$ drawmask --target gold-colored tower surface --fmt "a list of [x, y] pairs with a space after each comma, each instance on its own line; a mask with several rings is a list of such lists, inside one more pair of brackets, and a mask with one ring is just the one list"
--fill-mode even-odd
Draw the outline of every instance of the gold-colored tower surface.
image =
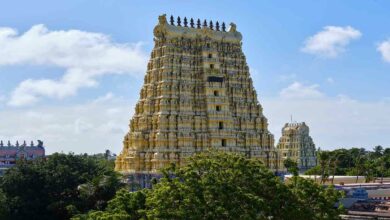
[[117, 158], [115, 169], [124, 173], [154, 173], [171, 163], [181, 165], [185, 163], [187, 158], [193, 154], [210, 148], [233, 152], [238, 152], [252, 158], [259, 158], [271, 169], [276, 170], [278, 163], [278, 155], [274, 146], [274, 137], [268, 130], [267, 120], [264, 116], [262, 107], [259, 103], [257, 97], [242, 48], [242, 35], [237, 30], [235, 24], [231, 23], [227, 31], [224, 23], [201, 22], [184, 18], [183, 23], [178, 17], [176, 25], [172, 16], [169, 24], [165, 15], [160, 15], [158, 24], [154, 29], [154, 39], [155, 45], [151, 55], [139, 100], [135, 108], [135, 114], [129, 123], [130, 130], [126, 135], [123, 142], [123, 150]]
[[312, 139], [309, 134], [309, 128], [304, 121], [301, 123], [286, 123], [282, 130], [282, 135], [277, 146], [278, 149], [281, 155], [281, 162], [288, 158], [293, 160], [298, 163], [298, 166], [301, 172], [316, 166], [316, 150], [315, 145]]

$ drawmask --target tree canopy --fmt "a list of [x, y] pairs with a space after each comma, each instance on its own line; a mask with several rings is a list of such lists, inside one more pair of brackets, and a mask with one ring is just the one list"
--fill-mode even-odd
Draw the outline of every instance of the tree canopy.
[[342, 175], [359, 176], [365, 176], [366, 182], [372, 181], [376, 178], [386, 177], [390, 177], [390, 148], [385, 149], [381, 146], [374, 147], [373, 151], [368, 151], [363, 148], [339, 149], [331, 151], [320, 151], [317, 156], [319, 165], [305, 172], [306, 174], [313, 175], [313, 174], [320, 175], [325, 179], [329, 178], [333, 179], [334, 175]]
[[113, 200], [109, 201], [108, 206], [105, 211], [92, 211], [85, 215], [78, 215], [73, 219], [189, 219], [304, 219], [337, 219], [341, 209], [334, 208], [334, 205], [343, 194], [332, 188], [325, 188], [311, 181], [295, 176], [291, 183], [285, 184], [265, 167], [259, 160], [248, 159], [238, 154], [213, 151], [200, 153], [189, 158], [186, 165], [179, 167], [173, 165], [163, 170], [163, 177], [150, 189], [134, 192], [123, 190], [118, 192]]
[[45, 158], [32, 161], [19, 160], [16, 166], [6, 171], [5, 175], [0, 180], [0, 189], [3, 191], [0, 194], [0, 206], [5, 210], [0, 210], [6, 219], [68, 219], [73, 215], [77, 213], [81, 213], [91, 209], [104, 209], [108, 200], [112, 199], [117, 189], [121, 187], [120, 178], [111, 168], [97, 158], [85, 155], [63, 154], [56, 153]]

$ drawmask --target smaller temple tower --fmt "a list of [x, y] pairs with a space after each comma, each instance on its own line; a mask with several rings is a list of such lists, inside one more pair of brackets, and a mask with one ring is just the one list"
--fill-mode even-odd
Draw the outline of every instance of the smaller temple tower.
[[278, 151], [279, 150], [282, 164], [285, 159], [289, 158], [297, 162], [300, 172], [302, 172], [316, 166], [316, 150], [315, 145], [312, 139], [309, 134], [309, 127], [303, 122], [301, 123], [286, 123], [282, 130], [282, 135], [277, 146]]

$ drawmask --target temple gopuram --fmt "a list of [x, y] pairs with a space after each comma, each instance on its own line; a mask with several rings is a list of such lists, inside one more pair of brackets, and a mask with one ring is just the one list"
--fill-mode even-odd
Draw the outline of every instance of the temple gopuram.
[[268, 123], [257, 97], [242, 48], [242, 37], [235, 24], [231, 23], [228, 29], [224, 23], [203, 21], [178, 17], [176, 20], [171, 16], [168, 23], [166, 15], [160, 15], [154, 31], [154, 47], [148, 64], [143, 86], [140, 92], [140, 98], [135, 108], [135, 113], [129, 124], [130, 130], [124, 137], [123, 150], [117, 158], [115, 169], [125, 174], [129, 174], [142, 184], [147, 182], [162, 168], [172, 163], [183, 165], [189, 156], [207, 149], [215, 149], [232, 152], [238, 152], [250, 158], [257, 158], [272, 170], [278, 171], [278, 153], [274, 147], [274, 138], [268, 129]]
[[276, 148], [280, 151], [281, 157], [281, 162], [288, 158], [292, 159], [293, 161], [297, 162], [300, 172], [302, 172], [316, 166], [316, 150], [315, 145], [312, 139], [309, 134], [309, 127], [303, 122], [301, 123], [286, 123], [282, 130], [282, 135]]

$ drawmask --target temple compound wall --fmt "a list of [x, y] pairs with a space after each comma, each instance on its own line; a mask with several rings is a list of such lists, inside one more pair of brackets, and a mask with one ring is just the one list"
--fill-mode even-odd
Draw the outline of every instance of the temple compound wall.
[[286, 123], [282, 130], [282, 135], [277, 146], [277, 148], [281, 154], [281, 158], [280, 162], [282, 163], [285, 159], [289, 158], [298, 163], [299, 171], [302, 172], [316, 166], [316, 150], [315, 145], [312, 139], [309, 134], [309, 127], [303, 122], [301, 123]]
[[182, 23], [179, 17], [175, 23], [173, 16], [168, 23], [165, 15], [161, 15], [157, 25], [154, 29], [154, 47], [148, 64], [143, 86], [140, 92], [140, 98], [135, 108], [135, 113], [129, 124], [130, 131], [126, 134], [123, 143], [123, 149], [116, 161], [116, 170], [126, 173], [154, 175], [160, 169], [171, 163], [182, 165], [186, 163], [186, 158], [194, 154], [211, 148], [225, 151], [242, 153], [250, 158], [257, 158], [272, 170], [278, 170], [278, 154], [274, 146], [274, 138], [268, 129], [268, 123], [257, 97], [242, 48], [242, 34], [238, 32], [235, 24], [231, 23], [227, 31], [224, 23], [203, 22], [184, 19]]

